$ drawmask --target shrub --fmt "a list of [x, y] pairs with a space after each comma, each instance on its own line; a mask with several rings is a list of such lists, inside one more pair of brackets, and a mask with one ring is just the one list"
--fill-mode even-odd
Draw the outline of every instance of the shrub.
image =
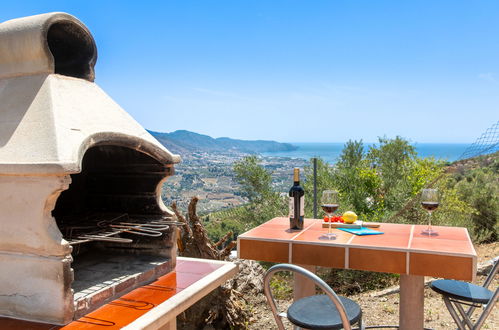
[[499, 163], [497, 160], [490, 167], [478, 168], [471, 171], [463, 177], [457, 177], [456, 180], [455, 188], [460, 198], [468, 203], [472, 212], [469, 212], [469, 222], [468, 227], [471, 227], [471, 232], [475, 241], [482, 242], [498, 241], [498, 227], [499, 201], [499, 178], [496, 164]]

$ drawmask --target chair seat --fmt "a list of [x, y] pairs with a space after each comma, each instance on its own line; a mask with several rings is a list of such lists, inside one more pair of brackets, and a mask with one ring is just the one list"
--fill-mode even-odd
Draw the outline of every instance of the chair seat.
[[430, 283], [430, 288], [439, 293], [448, 297], [464, 301], [476, 303], [485, 304], [489, 302], [493, 295], [493, 292], [483, 287], [468, 283], [454, 280], [437, 280]]
[[[327, 295], [315, 295], [300, 299], [293, 303], [287, 310], [287, 317], [292, 323], [302, 328], [315, 329], [339, 329], [343, 328], [342, 322], [339, 314], [333, 303]], [[347, 298], [339, 296], [339, 298], [344, 306], [348, 318], [351, 324], [358, 322], [360, 319], [362, 314], [360, 306], [355, 302]]]

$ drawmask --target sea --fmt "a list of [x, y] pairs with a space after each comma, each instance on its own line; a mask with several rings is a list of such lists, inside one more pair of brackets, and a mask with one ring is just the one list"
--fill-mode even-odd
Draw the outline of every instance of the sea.
[[[299, 158], [307, 160], [314, 157], [319, 157], [330, 163], [335, 163], [338, 159], [345, 143], [290, 143], [298, 148], [292, 151], [266, 152], [261, 154], [264, 156], [278, 157]], [[463, 153], [471, 144], [453, 143], [415, 143], [414, 146], [419, 157], [433, 157], [436, 159], [451, 162], [458, 160]], [[364, 146], [366, 152], [371, 144], [365, 143]]]

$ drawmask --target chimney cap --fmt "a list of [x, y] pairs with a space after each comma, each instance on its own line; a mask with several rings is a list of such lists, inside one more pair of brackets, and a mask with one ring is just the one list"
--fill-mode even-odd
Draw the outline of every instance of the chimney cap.
[[94, 81], [95, 77], [94, 68], [97, 58], [97, 51], [94, 39], [86, 26], [74, 16], [60, 12], [54, 12], [15, 19], [6, 21], [0, 24], [0, 78], [29, 75], [44, 73], [54, 73]]

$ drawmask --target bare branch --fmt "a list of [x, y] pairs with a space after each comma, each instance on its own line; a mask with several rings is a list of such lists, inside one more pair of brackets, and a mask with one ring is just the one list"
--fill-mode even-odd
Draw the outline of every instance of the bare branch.
[[237, 242], [235, 241], [233, 241], [229, 243], [224, 249], [219, 252], [220, 260], [222, 260], [230, 254], [232, 250], [237, 244]]
[[200, 222], [198, 217], [196, 208], [197, 206], [197, 202], [199, 201], [198, 197], [194, 196], [195, 197], [192, 197], [190, 202], [188, 206], [188, 212], [189, 222], [193, 225]]
[[223, 244], [231, 237], [232, 237], [233, 233], [234, 232], [230, 231], [228, 233], [217, 242], [214, 245], [214, 247], [218, 248], [219, 246]]
[[184, 230], [187, 232], [187, 236], [191, 237], [192, 235], [192, 231], [187, 221], [183, 215], [180, 212], [177, 207], [176, 202], [172, 202], [171, 207], [172, 209], [179, 221], [185, 223], [185, 226], [182, 226], [183, 230]]

